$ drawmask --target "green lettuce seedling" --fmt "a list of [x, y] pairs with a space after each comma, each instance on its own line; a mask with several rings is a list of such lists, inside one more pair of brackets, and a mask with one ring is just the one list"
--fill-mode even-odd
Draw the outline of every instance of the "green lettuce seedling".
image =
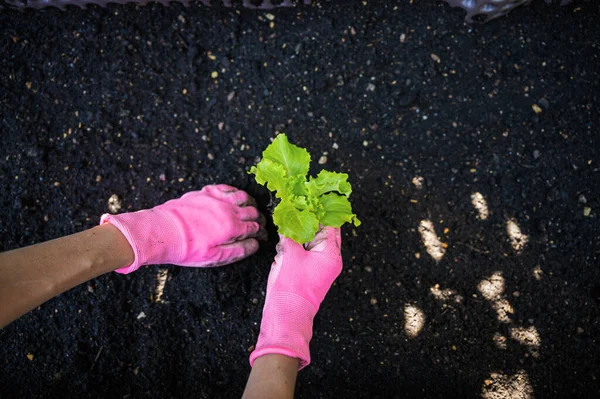
[[347, 222], [359, 226], [361, 222], [352, 211], [351, 203], [348, 199], [352, 191], [347, 174], [323, 170], [315, 177], [307, 178], [311, 159], [309, 152], [305, 149], [289, 143], [287, 136], [280, 133], [271, 144], [263, 152], [262, 160], [248, 172], [255, 175], [255, 181], [274, 192], [279, 201], [273, 212], [273, 219], [279, 233], [301, 244], [309, 242], [313, 239], [320, 225], [335, 227], [340, 227]]

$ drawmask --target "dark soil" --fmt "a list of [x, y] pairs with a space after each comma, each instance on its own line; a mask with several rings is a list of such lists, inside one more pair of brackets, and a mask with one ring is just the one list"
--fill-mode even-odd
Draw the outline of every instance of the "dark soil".
[[[112, 193], [123, 199], [123, 211], [147, 208], [213, 182], [233, 184], [253, 194], [265, 213], [270, 195], [245, 173], [277, 131], [285, 131], [292, 141], [309, 149], [315, 162], [327, 151], [326, 169], [348, 172], [354, 187], [353, 204], [364, 225], [343, 230], [345, 268], [315, 318], [311, 365], [298, 376], [298, 398], [431, 397], [597, 398], [600, 391], [598, 338], [600, 334], [600, 161], [599, 157], [600, 11], [593, 1], [562, 7], [537, 1], [487, 25], [465, 25], [462, 11], [434, 1], [390, 2], [385, 5], [339, 2], [274, 11], [274, 28], [263, 12], [238, 9], [149, 5], [0, 14], [0, 206], [0, 250], [13, 249], [90, 228], [97, 223]], [[146, 267], [128, 276], [109, 274], [62, 294], [0, 331], [0, 398], [208, 398], [241, 396], [249, 370], [248, 355], [257, 338], [266, 283], [277, 237], [272, 227], [271, 237], [258, 254], [236, 265], [210, 270], [169, 267], [163, 302], [155, 302], [159, 266]], [[429, 219], [447, 250], [442, 260], [436, 263], [424, 248], [418, 226]], [[477, 287], [498, 272], [505, 284], [498, 297], [488, 301]], [[512, 248], [505, 225], [512, 218], [529, 239], [520, 252]], [[412, 306], [426, 316], [423, 328], [410, 336], [406, 306]], [[489, 205], [490, 217], [482, 221], [470, 200], [474, 192], [481, 193]], [[453, 290], [447, 301], [435, 297], [436, 286]], [[496, 307], [508, 309], [508, 320], [498, 321]], [[425, 178], [421, 189], [411, 182], [417, 175]], [[520, 328], [529, 333], [529, 340], [518, 339]]]

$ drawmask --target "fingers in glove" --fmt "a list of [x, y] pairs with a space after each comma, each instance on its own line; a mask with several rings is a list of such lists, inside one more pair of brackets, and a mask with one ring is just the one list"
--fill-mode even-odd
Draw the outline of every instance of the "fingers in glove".
[[242, 222], [238, 231], [239, 235], [234, 238], [232, 242], [244, 240], [248, 238], [256, 238], [262, 240], [266, 240], [266, 231], [258, 222], [250, 221], [248, 222]]
[[244, 191], [238, 189], [238, 191], [227, 193], [223, 198], [229, 202], [233, 204], [241, 207], [246, 206], [252, 206], [256, 207], [256, 201]]
[[240, 220], [245, 221], [259, 221], [261, 215], [257, 208], [256, 208], [252, 206], [247, 206], [245, 207], [241, 207], [236, 209], [236, 212]]
[[232, 193], [238, 191], [240, 191], [235, 187], [224, 184], [217, 184], [219, 185], [205, 186], [208, 187], [214, 187], [214, 189], [220, 192], [225, 193]]
[[220, 246], [222, 253], [222, 258], [227, 259], [227, 264], [233, 263], [240, 260], [245, 258], [257, 252], [259, 248], [259, 244], [257, 240], [253, 238], [249, 238], [244, 240], [233, 242], [235, 243], [227, 244]]
[[248, 206], [246, 207], [242, 207], [238, 208], [237, 213], [238, 216], [241, 221], [254, 221], [260, 224], [263, 228], [266, 227], [266, 219], [264, 215], [254, 207]]
[[338, 228], [320, 226], [319, 230], [312, 241], [307, 244], [305, 248], [309, 251], [315, 251], [322, 252], [328, 247], [332, 246], [339, 251], [341, 244], [341, 236], [340, 229]]

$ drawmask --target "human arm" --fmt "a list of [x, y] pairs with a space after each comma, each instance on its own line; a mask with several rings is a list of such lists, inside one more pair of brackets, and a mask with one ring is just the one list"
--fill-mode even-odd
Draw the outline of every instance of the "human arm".
[[0, 328], [49, 299], [71, 288], [105, 273], [124, 267], [133, 262], [134, 254], [128, 242], [115, 226], [105, 224], [82, 232], [42, 243], [0, 254]]
[[298, 375], [299, 359], [278, 354], [268, 354], [257, 358], [251, 371], [243, 397], [243, 399], [252, 399], [256, 398], [269, 399], [284, 399], [293, 398], [297, 374]]
[[169, 263], [183, 266], [206, 267], [225, 265], [247, 257], [258, 250], [258, 238], [264, 238], [264, 219], [255, 206], [254, 200], [245, 192], [226, 185], [215, 185], [188, 193], [178, 199], [169, 201], [152, 209], [117, 215], [104, 215], [99, 227], [44, 243], [0, 254], [0, 327], [4, 326], [21, 315], [56, 295], [97, 276], [114, 270], [120, 273], [131, 273], [143, 265]]

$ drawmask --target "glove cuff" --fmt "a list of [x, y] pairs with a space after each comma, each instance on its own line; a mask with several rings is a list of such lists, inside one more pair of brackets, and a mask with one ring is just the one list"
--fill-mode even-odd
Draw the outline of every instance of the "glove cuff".
[[250, 363], [252, 367], [258, 357], [268, 354], [279, 354], [300, 359], [299, 370], [307, 366], [311, 362], [309, 344], [312, 337], [313, 320], [317, 310], [308, 300], [296, 294], [283, 292], [278, 292], [271, 294], [267, 293], [267, 297], [263, 311], [260, 333], [255, 349], [250, 356]]
[[138, 269], [143, 265], [167, 263], [175, 263], [181, 256], [181, 243], [179, 239], [179, 233], [176, 226], [170, 218], [159, 208], [117, 215], [103, 214], [99, 224], [110, 223], [118, 229], [125, 237], [133, 249], [135, 258], [133, 263], [126, 267], [116, 270], [117, 273], [128, 274]]

